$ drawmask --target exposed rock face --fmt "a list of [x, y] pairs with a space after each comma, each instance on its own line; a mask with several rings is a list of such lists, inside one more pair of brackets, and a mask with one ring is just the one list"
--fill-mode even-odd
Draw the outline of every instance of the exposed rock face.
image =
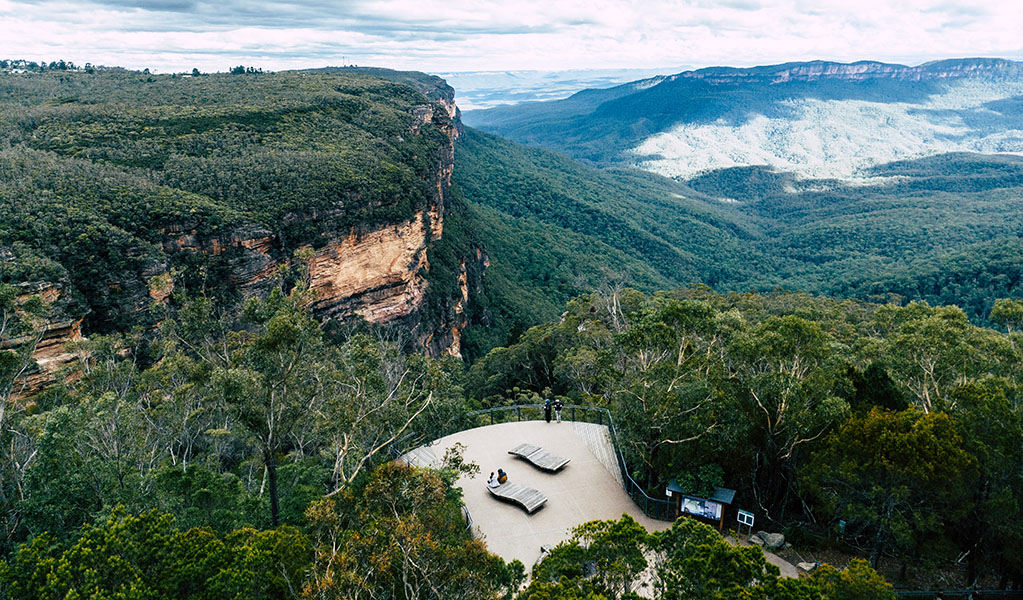
[[[76, 355], [66, 349], [67, 343], [82, 340], [81, 330], [82, 318], [72, 319], [59, 317], [43, 323], [43, 329], [33, 352], [32, 357], [38, 367], [30, 370], [18, 380], [13, 392], [13, 399], [17, 400], [35, 395], [57, 380], [60, 372], [75, 361]], [[37, 296], [45, 303], [52, 306], [59, 302], [63, 294], [61, 286], [53, 283], [22, 284], [23, 293], [19, 294], [18, 303], [24, 303], [30, 296]], [[20, 344], [30, 340], [28, 338], [21, 338], [13, 342]], [[72, 379], [78, 376], [72, 372], [66, 375]]]
[[853, 63], [840, 63], [824, 61], [816, 61], [747, 68], [714, 67], [684, 72], [664, 78], [655, 78], [657, 84], [664, 80], [697, 79], [716, 84], [741, 83], [781, 83], [793, 81], [816, 81], [828, 79], [860, 81], [871, 79], [888, 79], [910, 81], [920, 81], [980, 77], [998, 79], [1023, 76], [1023, 63], [1000, 59], [977, 59], [956, 59], [936, 61], [913, 67], [870, 61], [861, 61]]
[[314, 255], [309, 264], [310, 288], [317, 293], [318, 299], [313, 306], [316, 313], [326, 317], [356, 314], [371, 323], [385, 323], [407, 316], [418, 309], [426, 292], [426, 282], [419, 271], [429, 269], [426, 253], [430, 242], [440, 237], [443, 229], [442, 218], [438, 210], [429, 213], [421, 212], [409, 221], [359, 235], [353, 232], [345, 238], [333, 241]]
[[[230, 283], [239, 289], [245, 297], [259, 296], [268, 291], [281, 265], [281, 260], [278, 256], [278, 243], [272, 232], [261, 228], [253, 227], [220, 236], [200, 236], [195, 234], [193, 223], [166, 228], [163, 232], [166, 236], [163, 246], [164, 253], [173, 254], [181, 252], [190, 253], [200, 253], [212, 256], [228, 255], [227, 260], [229, 265]], [[164, 273], [158, 273], [150, 282], [150, 295], [154, 300], [158, 300], [159, 291], [154, 291], [154, 279], [159, 280]]]
[[[449, 207], [449, 191], [454, 164], [454, 141], [462, 131], [453, 89], [437, 76], [370, 69], [369, 73], [418, 89], [425, 96], [409, 104], [407, 90], [400, 95], [401, 113], [388, 114], [389, 126], [384, 133], [368, 128], [388, 151], [418, 136], [388, 159], [396, 164], [382, 166], [412, 171], [396, 179], [412, 189], [374, 189], [375, 182], [390, 186], [385, 179], [368, 176], [359, 181], [338, 180], [339, 189], [300, 195], [306, 204], [287, 203], [289, 212], [255, 210], [242, 201], [224, 202], [231, 209], [206, 222], [195, 216], [204, 211], [162, 215], [133, 240], [131, 260], [84, 286], [74, 277], [31, 291], [61, 305], [60, 317], [47, 324], [34, 352], [36, 366], [19, 381], [19, 397], [39, 393], [76, 356], [66, 351], [65, 344], [82, 338], [83, 317], [85, 333], [115, 331], [131, 326], [154, 327], [164, 311], [151, 311], [153, 305], [172, 304], [175, 288], [214, 294], [227, 302], [265, 296], [276, 287], [288, 288], [296, 283], [295, 255], [308, 267], [309, 283], [318, 296], [312, 307], [320, 319], [359, 317], [371, 323], [407, 328], [413, 344], [431, 354], [459, 354], [471, 290], [478, 288], [486, 259], [470, 257], [471, 246], [435, 245], [442, 237]], [[430, 256], [438, 256], [443, 267], [431, 273]], [[366, 163], [371, 153], [353, 161], [353, 169]], [[0, 261], [13, 254], [0, 248]], [[217, 195], [204, 189], [192, 193]], [[11, 342], [18, 346], [29, 339]]]
[[750, 541], [756, 545], [760, 545], [769, 550], [776, 550], [785, 545], [785, 539], [783, 534], [775, 533], [771, 533], [764, 531], [758, 531], [751, 537]]
[[[406, 221], [374, 227], [355, 226], [344, 232], [325, 232], [327, 243], [314, 251], [308, 263], [310, 288], [318, 294], [312, 310], [322, 319], [358, 316], [373, 324], [388, 324], [408, 327], [419, 347], [434, 355], [445, 353], [460, 355], [461, 332], [465, 325], [465, 306], [468, 301], [470, 284], [466, 263], [462, 260], [459, 278], [460, 297], [452, 299], [428, 324], [419, 315], [429, 292], [426, 276], [430, 269], [428, 254], [431, 245], [442, 237], [448, 193], [454, 165], [454, 142], [460, 133], [459, 113], [450, 87], [445, 86], [429, 96], [436, 102], [415, 107], [409, 133], [416, 136], [426, 127], [441, 127], [449, 141], [436, 150], [436, 171], [431, 174], [431, 186], [435, 191], [427, 204]], [[164, 251], [169, 254], [188, 252], [223, 257], [228, 265], [228, 282], [245, 297], [263, 296], [275, 285], [281, 269], [293, 260], [284, 243], [270, 231], [256, 227], [215, 237], [196, 235], [194, 223], [165, 229]], [[340, 211], [314, 211], [308, 214], [290, 216], [289, 221], [327, 222], [339, 216]], [[150, 297], [159, 301], [171, 292], [166, 287], [150, 284]], [[477, 258], [476, 273], [486, 267], [481, 253]]]
[[[76, 355], [66, 349], [67, 343], [82, 340], [81, 327], [82, 319], [70, 321], [61, 321], [48, 323], [41, 339], [37, 345], [32, 357], [39, 369], [25, 375], [19, 382], [14, 395], [15, 399], [34, 395], [40, 392], [47, 386], [57, 381], [61, 371], [76, 361]], [[80, 374], [76, 372], [68, 372], [65, 381], [76, 380]]]

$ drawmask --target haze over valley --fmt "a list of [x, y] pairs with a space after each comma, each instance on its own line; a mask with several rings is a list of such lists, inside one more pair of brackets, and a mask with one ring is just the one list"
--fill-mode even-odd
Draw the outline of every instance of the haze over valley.
[[686, 179], [714, 169], [742, 166], [767, 166], [808, 178], [853, 178], [882, 163], [952, 152], [1023, 153], [1021, 63], [982, 59], [936, 61], [917, 67], [868, 62], [848, 64], [820, 62], [787, 64], [746, 69], [710, 68], [653, 78], [603, 90], [587, 90], [563, 101], [465, 112], [466, 123], [519, 141], [556, 149], [599, 164], [636, 167], [670, 177]]
[[644, 2], [361, 0], [346, 3], [87, 0], [0, 0], [0, 323], [0, 600], [372, 600], [897, 600], [910, 597], [1017, 600], [1023, 591], [1023, 32], [1023, 15], [1013, 3], [986, 1], [693, 0]]

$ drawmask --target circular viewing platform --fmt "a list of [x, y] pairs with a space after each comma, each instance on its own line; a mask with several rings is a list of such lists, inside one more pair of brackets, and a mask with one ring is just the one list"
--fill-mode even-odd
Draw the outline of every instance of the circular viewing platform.
[[[626, 513], [650, 531], [667, 529], [672, 523], [649, 518], [623, 489], [622, 475], [607, 425], [593, 423], [564, 421], [560, 423], [534, 420], [503, 423], [470, 429], [449, 435], [404, 455], [402, 459], [417, 466], [437, 466], [447, 449], [460, 442], [465, 448], [464, 459], [480, 466], [480, 473], [474, 477], [463, 476], [456, 484], [463, 490], [464, 502], [471, 516], [474, 536], [485, 541], [491, 551], [507, 561], [518, 559], [529, 569], [541, 555], [541, 546], [552, 546], [569, 538], [573, 527], [592, 520], [616, 520]], [[521, 507], [495, 499], [487, 490], [487, 477], [500, 468], [507, 472], [510, 481], [539, 490], [547, 497], [546, 505], [529, 515]], [[523, 459], [509, 455], [508, 451], [523, 443], [539, 446], [551, 454], [568, 459], [569, 463], [555, 473], [543, 471]]]

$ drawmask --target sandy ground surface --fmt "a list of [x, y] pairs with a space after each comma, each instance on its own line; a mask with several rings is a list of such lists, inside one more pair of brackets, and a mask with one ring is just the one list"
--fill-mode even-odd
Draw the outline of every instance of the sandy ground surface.
[[[409, 461], [422, 466], [435, 466], [446, 450], [459, 442], [465, 447], [464, 458], [479, 465], [482, 472], [474, 478], [462, 477], [457, 484], [463, 489], [465, 504], [472, 517], [475, 537], [485, 540], [490, 550], [508, 561], [518, 558], [529, 570], [541, 554], [541, 546], [553, 546], [569, 537], [572, 527], [593, 520], [615, 520], [627, 513], [650, 531], [667, 529], [671, 523], [648, 518], [628, 496], [621, 485], [621, 477], [605, 425], [575, 422], [549, 423], [539, 420], [497, 424], [464, 431], [442, 438], [405, 456]], [[487, 492], [486, 483], [489, 474], [502, 467], [509, 475], [509, 480], [540, 490], [549, 498], [544, 507], [530, 515], [518, 506], [497, 500]], [[541, 471], [524, 460], [506, 453], [523, 442], [540, 446], [552, 454], [571, 460], [563, 469], [554, 474]], [[768, 561], [778, 566], [783, 576], [797, 577], [796, 567], [775, 554], [765, 552]]]
[[[490, 550], [506, 560], [519, 559], [529, 569], [540, 556], [542, 545], [553, 546], [569, 537], [572, 527], [593, 520], [616, 520], [627, 513], [650, 531], [666, 529], [671, 523], [647, 518], [625, 492], [606, 441], [606, 427], [588, 423], [525, 421], [499, 424], [463, 431], [438, 440], [432, 446], [419, 450], [419, 462], [425, 465], [457, 442], [465, 446], [464, 458], [480, 465], [481, 473], [474, 478], [463, 477], [458, 483], [464, 494], [464, 501], [473, 519], [475, 536], [486, 542]], [[497, 500], [487, 492], [486, 481], [490, 473], [502, 467], [509, 475], [509, 480], [540, 490], [549, 498], [545, 506], [532, 514], [515, 505]], [[556, 474], [544, 472], [507, 452], [521, 443], [536, 444], [552, 454], [570, 459], [569, 463]]]

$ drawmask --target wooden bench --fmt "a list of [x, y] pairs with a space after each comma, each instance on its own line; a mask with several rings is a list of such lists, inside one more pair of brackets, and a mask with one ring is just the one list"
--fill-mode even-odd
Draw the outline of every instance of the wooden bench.
[[501, 500], [514, 503], [519, 505], [531, 514], [543, 506], [548, 500], [541, 491], [516, 483], [506, 483], [494, 488], [488, 486], [488, 490], [492, 495]]
[[535, 466], [543, 470], [551, 472], [556, 472], [566, 465], [570, 460], [555, 456], [550, 454], [538, 446], [527, 444], [521, 444], [508, 452], [508, 453], [524, 459], [530, 462]]

